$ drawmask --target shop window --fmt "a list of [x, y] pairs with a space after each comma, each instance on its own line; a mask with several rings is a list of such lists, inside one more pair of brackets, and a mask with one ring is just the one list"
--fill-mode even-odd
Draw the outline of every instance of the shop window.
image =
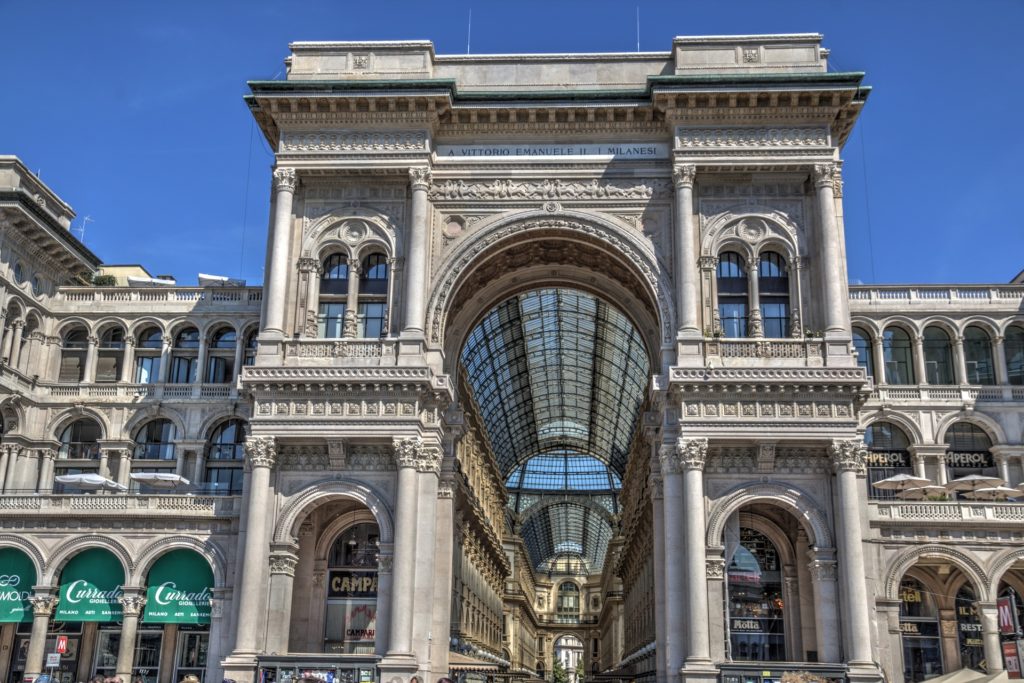
[[976, 598], [973, 588], [966, 583], [958, 592], [955, 599], [961, 667], [979, 670], [983, 669], [984, 653], [983, 629], [976, 603]]
[[731, 652], [734, 660], [761, 661], [785, 661], [785, 626], [782, 587], [782, 569], [777, 550], [774, 545], [764, 534], [750, 528], [741, 528], [739, 545], [728, 568], [727, 595], [726, 599], [729, 607]]
[[949, 426], [945, 436], [945, 442], [949, 447], [946, 453], [947, 476], [951, 480], [972, 474], [999, 477], [991, 451], [991, 440], [985, 431], [971, 423], [959, 422]]
[[926, 380], [928, 384], [937, 385], [950, 385], [955, 383], [953, 367], [953, 360], [952, 347], [949, 336], [945, 331], [935, 326], [926, 328], [923, 338], [923, 347], [925, 366]]
[[898, 426], [885, 422], [877, 422], [870, 425], [865, 432], [864, 440], [868, 448], [867, 463], [867, 475], [868, 494], [871, 499], [882, 500], [895, 498], [895, 491], [878, 489], [873, 484], [886, 478], [900, 474], [913, 474], [909, 449], [910, 443], [905, 433]]
[[896, 327], [890, 327], [883, 332], [883, 349], [886, 383], [896, 385], [908, 385], [916, 383], [912, 355], [912, 345], [910, 337], [906, 331]]
[[375, 523], [359, 523], [342, 532], [332, 546], [328, 555], [328, 577], [324, 643], [324, 652], [340, 654], [373, 654], [376, 633], [377, 585], [377, 569], [379, 546], [379, 529]]

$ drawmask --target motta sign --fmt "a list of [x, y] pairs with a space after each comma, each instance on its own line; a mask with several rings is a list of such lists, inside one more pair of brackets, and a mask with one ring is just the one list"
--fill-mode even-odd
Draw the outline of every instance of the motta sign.
[[142, 621], [150, 623], [210, 624], [211, 614], [213, 578], [211, 569], [205, 559], [191, 550], [175, 550], [166, 554], [155, 563], [149, 573], [147, 584], [147, 600]]
[[670, 152], [668, 143], [644, 142], [612, 142], [587, 144], [573, 143], [473, 144], [459, 145], [442, 144], [436, 146], [436, 153], [439, 158], [456, 157], [515, 158], [538, 157], [602, 157], [619, 160], [668, 159]]

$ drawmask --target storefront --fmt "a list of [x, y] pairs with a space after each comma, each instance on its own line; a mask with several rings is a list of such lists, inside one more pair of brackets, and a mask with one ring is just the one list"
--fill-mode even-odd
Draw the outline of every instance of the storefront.
[[372, 655], [375, 651], [377, 596], [378, 580], [377, 563], [379, 531], [377, 525], [372, 523], [361, 523], [353, 526], [342, 533], [332, 547], [328, 560], [327, 598], [324, 641], [324, 651], [330, 653]]
[[943, 674], [942, 655], [938, 612], [932, 595], [926, 591], [921, 583], [913, 578], [905, 577], [901, 584], [900, 628], [903, 647], [904, 681], [908, 683], [920, 681]]
[[158, 683], [162, 681], [179, 681], [187, 675], [195, 675], [202, 683], [205, 675], [209, 646], [213, 573], [206, 560], [193, 551], [181, 549], [168, 552], [154, 563], [147, 576], [147, 599], [142, 619], [136, 654], [135, 673], [143, 677], [146, 683]]
[[978, 612], [974, 590], [966, 583], [958, 592], [955, 599], [958, 633], [958, 639], [960, 654], [960, 667], [979, 670], [983, 668], [985, 659], [984, 650], [983, 627]]
[[784, 606], [782, 594], [782, 569], [777, 550], [772, 542], [763, 534], [753, 529], [741, 528], [739, 545], [728, 568], [727, 597], [729, 608], [729, 627], [731, 652], [733, 660], [782, 661], [786, 660], [785, 639]]
[[0, 680], [5, 680], [11, 683], [18, 683], [22, 680], [33, 612], [29, 599], [33, 586], [36, 582], [36, 573], [34, 565], [29, 557], [21, 551], [13, 548], [0, 548], [0, 653], [5, 653], [0, 664], [3, 676]]

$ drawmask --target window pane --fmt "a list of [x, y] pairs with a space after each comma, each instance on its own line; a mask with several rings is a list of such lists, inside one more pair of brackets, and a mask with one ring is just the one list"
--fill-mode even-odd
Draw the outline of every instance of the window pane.
[[172, 364], [169, 383], [190, 383], [192, 380], [197, 359], [193, 357], [183, 357], [175, 356], [172, 360]]
[[159, 375], [160, 359], [157, 355], [152, 357], [140, 357], [136, 359], [136, 370], [135, 383], [156, 383], [159, 379]]
[[337, 302], [325, 302], [319, 304], [318, 333], [320, 338], [339, 338], [343, 336], [344, 320], [346, 304]]
[[360, 303], [358, 309], [358, 329], [357, 336], [361, 338], [380, 338], [383, 334], [383, 326], [386, 309], [385, 303]]
[[719, 304], [719, 312], [720, 320], [724, 336], [736, 338], [747, 336], [747, 306], [745, 302], [739, 303], [732, 303], [724, 302]]
[[229, 383], [234, 379], [233, 364], [233, 358], [223, 357], [211, 357], [209, 360], [206, 379], [206, 383]]
[[883, 341], [886, 381], [890, 384], [905, 385], [915, 383], [915, 376], [913, 370], [912, 351], [910, 338], [908, 334], [899, 328], [889, 328], [884, 331]]
[[964, 336], [964, 346], [965, 362], [967, 373], [967, 383], [972, 384], [988, 385], [995, 384], [992, 348], [988, 334], [983, 330], [977, 327], [967, 327]]
[[954, 383], [952, 352], [949, 336], [942, 330], [930, 326], [925, 332], [923, 342], [923, 347], [925, 358], [926, 380], [929, 384], [945, 385]]
[[763, 299], [760, 307], [762, 316], [763, 330], [765, 337], [772, 338], [782, 338], [788, 336], [789, 329], [788, 303], [769, 300], [766, 303]]
[[1015, 326], [1007, 329], [1004, 346], [1006, 358], [1008, 379], [1010, 384], [1017, 385], [1024, 385], [1024, 329]]
[[869, 377], [874, 377], [873, 358], [870, 337], [868, 334], [854, 327], [853, 332], [853, 342], [856, 352], [858, 365], [866, 370]]

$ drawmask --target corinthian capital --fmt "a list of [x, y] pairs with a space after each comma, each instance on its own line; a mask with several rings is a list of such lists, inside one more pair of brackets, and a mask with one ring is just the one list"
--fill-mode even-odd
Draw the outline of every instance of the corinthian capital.
[[394, 444], [396, 463], [399, 468], [413, 468], [420, 472], [432, 472], [439, 475], [443, 453], [439, 446], [426, 445], [420, 437], [413, 438], [395, 439]]
[[409, 172], [410, 181], [412, 189], [428, 189], [431, 182], [431, 171], [429, 167], [410, 167]]
[[833, 163], [819, 163], [814, 165], [812, 175], [816, 187], [834, 187], [833, 179], [837, 171], [837, 166]]
[[58, 604], [58, 597], [49, 595], [31, 595], [28, 599], [32, 606], [34, 616], [49, 616]]
[[269, 570], [271, 574], [281, 574], [289, 576], [294, 576], [295, 568], [298, 562], [298, 558], [294, 553], [286, 552], [275, 552], [270, 555], [269, 560]]
[[694, 469], [703, 470], [706, 460], [708, 448], [708, 438], [679, 438], [677, 442], [679, 457], [681, 464], [684, 469]]
[[137, 617], [141, 615], [142, 610], [146, 603], [146, 597], [142, 595], [121, 595], [118, 600], [122, 606], [123, 615]]
[[863, 441], [854, 439], [848, 440], [832, 440], [829, 450], [835, 472], [851, 471], [860, 473], [865, 470], [867, 447]]
[[251, 437], [247, 438], [244, 444], [244, 448], [249, 468], [265, 467], [272, 469], [275, 463], [277, 455], [275, 438], [270, 436], [263, 436], [261, 437]]
[[693, 164], [676, 164], [673, 168], [673, 176], [674, 184], [677, 189], [686, 188], [692, 188], [694, 183], [696, 172], [696, 166]]
[[294, 191], [297, 183], [296, 169], [287, 167], [278, 167], [273, 172], [273, 184], [276, 191], [286, 190], [289, 191]]
[[318, 270], [320, 266], [318, 259], [309, 257], [300, 257], [297, 261], [297, 266], [300, 273], [310, 273]]

